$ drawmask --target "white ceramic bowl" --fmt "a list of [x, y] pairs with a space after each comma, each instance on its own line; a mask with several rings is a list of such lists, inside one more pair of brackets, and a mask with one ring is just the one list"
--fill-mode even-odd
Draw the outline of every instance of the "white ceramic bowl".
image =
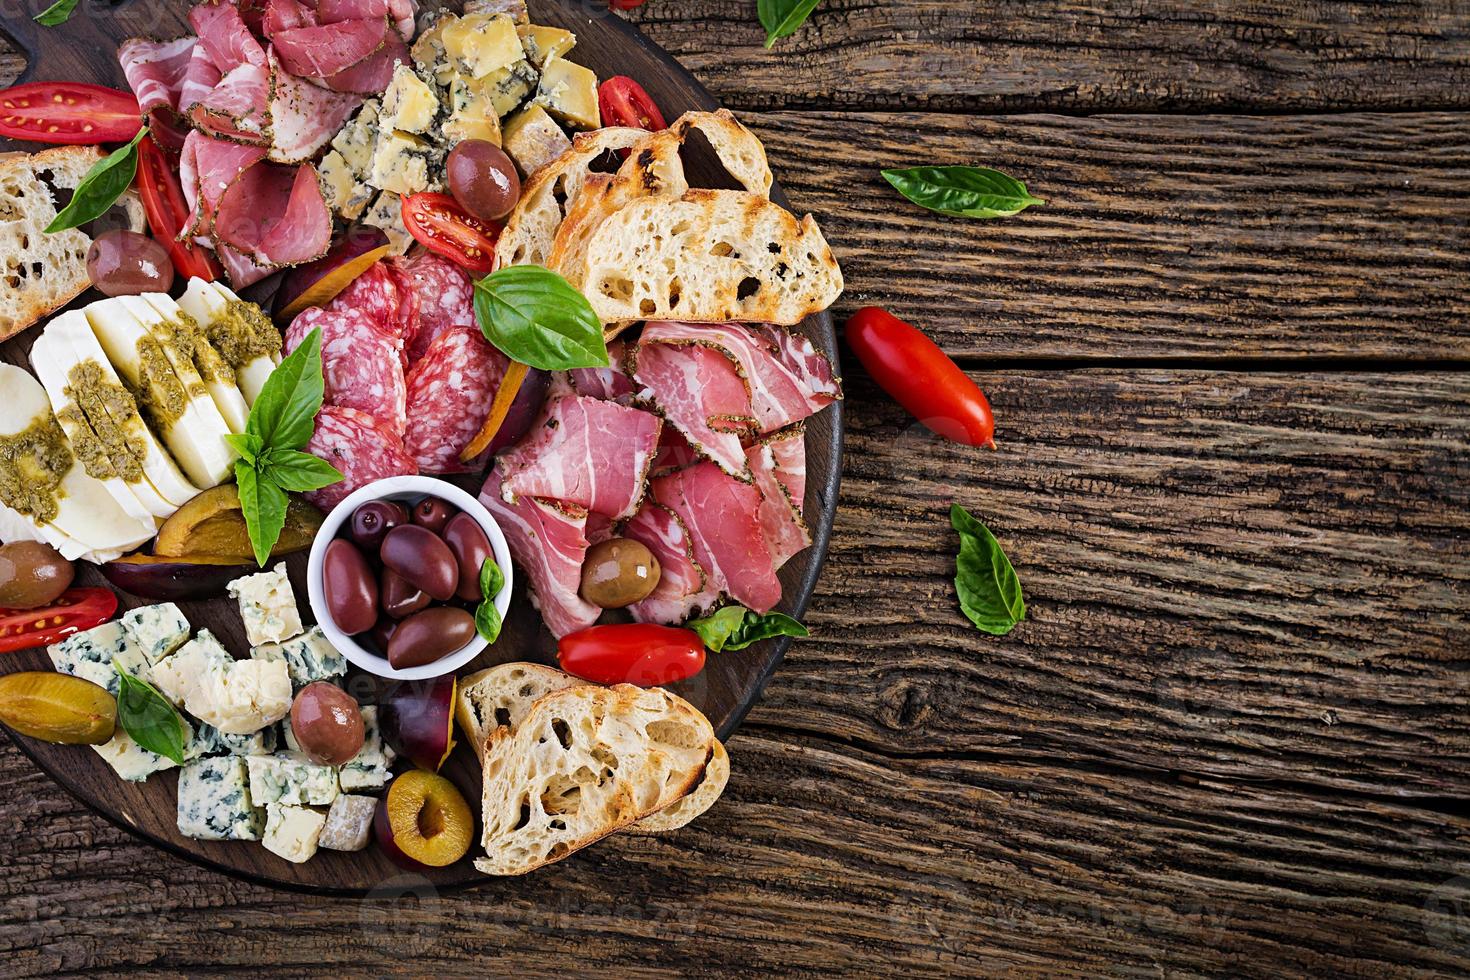
[[513, 587], [513, 568], [508, 546], [496, 521], [479, 501], [463, 490], [445, 481], [425, 476], [400, 476], [380, 480], [360, 488], [348, 496], [329, 513], [313, 541], [308, 560], [308, 585], [309, 603], [318, 624], [331, 644], [358, 668], [381, 677], [402, 680], [429, 679], [457, 671], [480, 653], [488, 643], [478, 635], [466, 646], [431, 663], [403, 669], [393, 668], [386, 658], [370, 651], [339, 630], [332, 620], [325, 600], [322, 575], [325, 550], [332, 540], [341, 535], [343, 526], [357, 507], [365, 502], [384, 499], [401, 503], [409, 508], [426, 496], [439, 497], [474, 518], [486, 534], [495, 560], [504, 574], [504, 586], [493, 601], [503, 620], [508, 608]]

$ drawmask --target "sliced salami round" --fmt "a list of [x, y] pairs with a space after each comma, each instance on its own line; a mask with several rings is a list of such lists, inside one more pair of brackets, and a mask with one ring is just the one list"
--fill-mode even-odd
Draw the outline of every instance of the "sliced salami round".
[[372, 414], [390, 430], [401, 435], [405, 426], [406, 386], [402, 364], [398, 353], [377, 324], [364, 312], [350, 308], [332, 310], [312, 307], [299, 314], [286, 331], [284, 349], [287, 354], [295, 350], [313, 327], [322, 330], [321, 358], [324, 381], [324, 403], [356, 409]]
[[399, 300], [397, 330], [403, 341], [403, 353], [406, 370], [409, 365], [409, 352], [420, 329], [419, 301], [408, 272], [400, 267], [399, 260], [391, 259], [383, 263], [384, 267], [393, 279], [398, 289]]
[[483, 467], [479, 459], [466, 464], [459, 461], [459, 452], [470, 442], [483, 423], [510, 362], [484, 338], [476, 328], [452, 327], [438, 335], [408, 374], [408, 424], [403, 438], [408, 452], [424, 473], [439, 474], [477, 471]]
[[303, 495], [323, 511], [329, 511], [349, 494], [363, 485], [388, 477], [417, 474], [418, 468], [405, 451], [401, 439], [381, 425], [373, 416], [355, 409], [326, 405], [318, 413], [313, 434], [304, 450], [332, 464], [345, 477], [341, 482]]
[[401, 356], [405, 348], [401, 310], [402, 302], [399, 284], [384, 262], [378, 262], [370, 267], [327, 304], [326, 310], [357, 309], [370, 317], [392, 341]]
[[473, 327], [475, 323], [473, 308], [473, 285], [468, 275], [451, 261], [433, 253], [423, 252], [395, 260], [395, 270], [408, 284], [416, 299], [418, 308], [418, 326], [407, 348], [408, 363], [412, 367], [425, 354], [434, 340], [443, 332], [455, 326]]

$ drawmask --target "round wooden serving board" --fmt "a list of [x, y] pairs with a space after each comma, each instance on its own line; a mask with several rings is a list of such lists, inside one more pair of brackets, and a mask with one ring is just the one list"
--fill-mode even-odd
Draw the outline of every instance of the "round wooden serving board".
[[[373, 845], [358, 854], [321, 850], [311, 861], [297, 866], [275, 856], [256, 843], [195, 841], [182, 837], [176, 830], [176, 771], [161, 773], [140, 784], [121, 781], [95, 753], [84, 747], [50, 745], [22, 737], [14, 738], [26, 754], [70, 792], [108, 819], [181, 857], [253, 881], [318, 893], [361, 894], [404, 875]], [[186, 0], [128, 0], [114, 5], [83, 0], [69, 23], [52, 29], [34, 24], [28, 16], [44, 7], [46, 0], [36, 0], [21, 9], [9, 6], [0, 25], [30, 57], [22, 80], [66, 79], [127, 88], [115, 55], [118, 42], [132, 36], [173, 37], [188, 33]], [[571, 59], [595, 69], [600, 79], [619, 74], [634, 77], [648, 90], [670, 121], [686, 110], [716, 108], [715, 100], [693, 77], [634, 28], [592, 1], [531, 0], [532, 21], [571, 29], [579, 38]], [[805, 509], [815, 542], [780, 571], [785, 595], [781, 609], [798, 617], [804, 612], [827, 549], [840, 477], [842, 415], [840, 402], [806, 423], [809, 478]], [[788, 641], [781, 640], [731, 654], [713, 654], [704, 673], [673, 688], [705, 712], [723, 739], [737, 727], [782, 657]], [[503, 662], [526, 660], [554, 663], [554, 644], [518, 584], [502, 638], [461, 673]], [[235, 602], [225, 599], [180, 604], [195, 628], [209, 627], [237, 657], [248, 651]], [[467, 746], [460, 744], [443, 769], [479, 812], [479, 768]], [[472, 868], [476, 845], [464, 860], [426, 875], [434, 888], [444, 889], [491, 881]], [[837, 365], [836, 342], [830, 316], [812, 317], [802, 328]], [[53, 668], [42, 649], [7, 655], [0, 664], [4, 671]], [[0, 358], [24, 366], [37, 329], [33, 328], [0, 345]], [[732, 186], [710, 163], [690, 159], [691, 185]], [[304, 554], [287, 562], [304, 619], [309, 619], [304, 578]], [[95, 569], [79, 564], [78, 584], [107, 584]], [[0, 145], [3, 149], [36, 150], [35, 145]], [[124, 607], [147, 604], [123, 594]], [[475, 493], [479, 482], [470, 479], [460, 484]], [[779, 187], [772, 197], [785, 204]], [[78, 304], [98, 297], [90, 292]]]

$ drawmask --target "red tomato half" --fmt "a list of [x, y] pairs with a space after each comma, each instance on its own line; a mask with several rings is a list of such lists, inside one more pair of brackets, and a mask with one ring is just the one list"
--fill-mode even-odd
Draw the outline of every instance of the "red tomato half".
[[847, 321], [844, 330], [848, 344], [875, 382], [926, 427], [946, 438], [968, 445], [994, 448], [994, 420], [988, 399], [952, 360], [920, 330], [877, 307], [862, 308]]
[[28, 610], [0, 608], [0, 652], [9, 652], [51, 644], [75, 633], [90, 629], [110, 619], [117, 609], [118, 601], [116, 594], [105, 588], [88, 587], [67, 589], [51, 606]]
[[603, 126], [618, 126], [639, 128], [651, 131], [663, 130], [668, 127], [657, 106], [642, 86], [628, 76], [615, 76], [603, 82], [599, 88], [599, 106]]
[[163, 150], [149, 137], [139, 143], [139, 159], [136, 181], [150, 228], [155, 239], [165, 246], [177, 274], [183, 278], [198, 277], [210, 282], [218, 279], [223, 271], [212, 253], [191, 240], [180, 241], [176, 238], [187, 220], [190, 212], [174, 169]]
[[97, 85], [68, 82], [32, 82], [0, 90], [0, 137], [52, 144], [81, 144], [122, 143], [131, 140], [142, 126], [141, 110], [131, 94]]
[[651, 624], [615, 624], [595, 626], [561, 637], [558, 649], [558, 661], [565, 672], [596, 683], [605, 684], [629, 683], [644, 687], [660, 686], [689, 678], [699, 673], [705, 665], [705, 649], [699, 636], [691, 630]]
[[495, 244], [502, 227], [492, 222], [484, 222], [470, 215], [448, 194], [424, 192], [402, 198], [401, 212], [405, 228], [417, 241], [428, 249], [458, 263], [468, 271], [483, 276], [492, 271], [495, 257]]

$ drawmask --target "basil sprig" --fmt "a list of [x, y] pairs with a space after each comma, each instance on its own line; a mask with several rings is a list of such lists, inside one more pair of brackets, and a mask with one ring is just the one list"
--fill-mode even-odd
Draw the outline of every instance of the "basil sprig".
[[474, 287], [474, 307], [478, 325], [487, 339], [512, 360], [541, 370], [554, 371], [606, 366], [610, 363], [600, 321], [586, 298], [559, 274], [533, 264], [503, 268], [479, 280]]
[[78, 0], [57, 0], [50, 7], [33, 17], [34, 21], [45, 26], [57, 26], [64, 23], [70, 18], [78, 4]]
[[777, 40], [794, 34], [810, 16], [821, 0], [758, 0], [758, 16], [767, 33], [765, 48], [771, 48]]
[[882, 176], [910, 201], [920, 206], [946, 215], [975, 218], [991, 218], [1015, 215], [1029, 206], [1044, 204], [1043, 200], [1031, 196], [1023, 183], [1000, 171], [988, 168], [963, 166], [944, 166], [882, 170]]
[[306, 492], [340, 482], [344, 476], [326, 461], [301, 451], [312, 435], [315, 418], [322, 405], [324, 388], [321, 358], [321, 328], [313, 328], [297, 348], [272, 371], [251, 409], [245, 433], [226, 435], [226, 441], [240, 456], [234, 466], [242, 512], [257, 563], [264, 566], [285, 524], [288, 505], [287, 491]]
[[128, 673], [114, 657], [113, 665], [118, 675], [120, 683], [117, 699], [117, 717], [127, 734], [141, 747], [180, 764], [184, 763], [184, 749], [188, 734], [187, 726], [173, 705], [151, 684]]
[[482, 600], [476, 608], [475, 621], [477, 631], [487, 642], [494, 643], [500, 634], [503, 624], [499, 612], [494, 603], [494, 598], [505, 586], [504, 574], [494, 559], [486, 557], [481, 567], [479, 581]]
[[951, 507], [951, 522], [961, 539], [955, 583], [962, 611], [979, 630], [995, 635], [1005, 635], [1024, 619], [1026, 608], [1018, 576], [998, 541], [985, 525], [976, 519], [957, 503]]
[[733, 605], [724, 607], [711, 615], [688, 622], [686, 626], [697, 633], [710, 651], [715, 652], [742, 650], [759, 641], [779, 636], [806, 637], [810, 631], [796, 619], [781, 613], [758, 614], [742, 606]]
[[145, 126], [124, 146], [119, 148], [91, 167], [77, 186], [70, 201], [45, 229], [45, 233], [53, 233], [78, 227], [103, 215], [130, 186], [136, 173], [138, 158], [137, 145], [149, 132]]

